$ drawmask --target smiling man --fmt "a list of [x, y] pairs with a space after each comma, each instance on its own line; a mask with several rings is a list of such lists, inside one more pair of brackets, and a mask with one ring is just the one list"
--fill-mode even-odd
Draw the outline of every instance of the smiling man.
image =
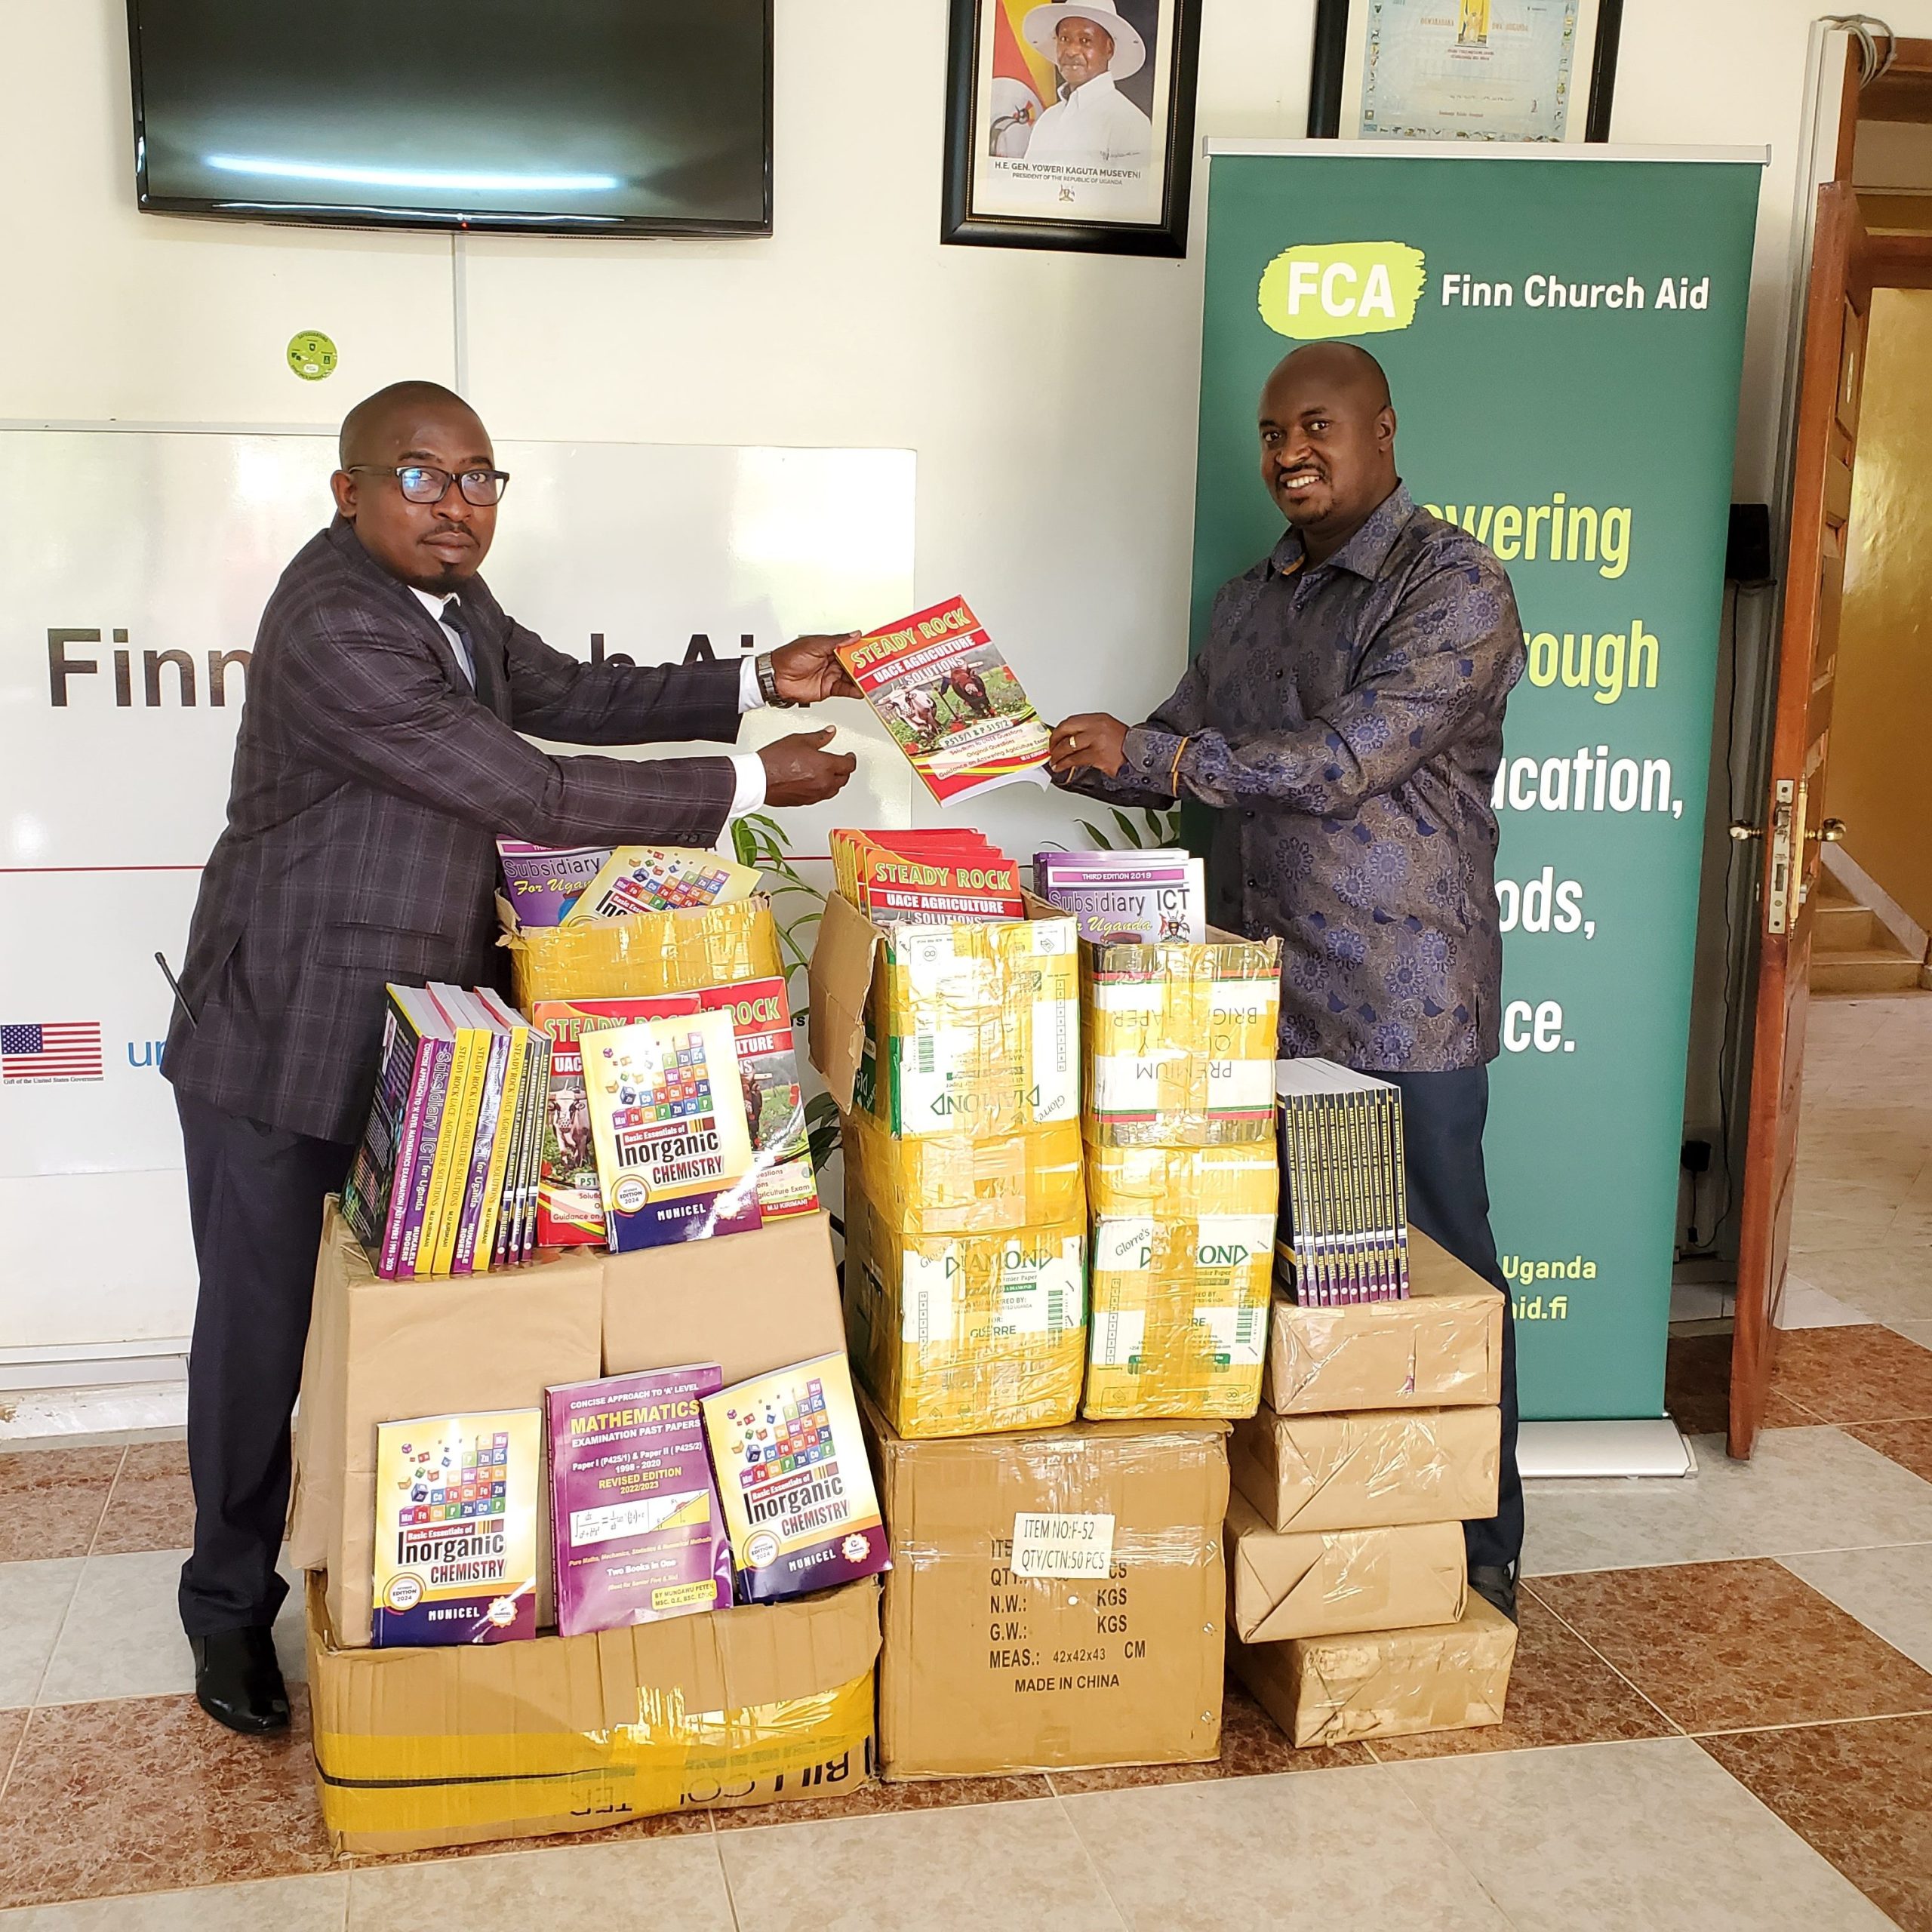
[[657, 841], [709, 847], [744, 812], [829, 798], [846, 783], [855, 761], [824, 749], [830, 731], [783, 737], [757, 752], [648, 760], [550, 755], [525, 737], [598, 746], [736, 739], [743, 711], [857, 694], [825, 636], [804, 638], [753, 660], [662, 667], [585, 663], [553, 650], [503, 612], [480, 575], [509, 481], [475, 412], [439, 385], [412, 381], [369, 397], [345, 420], [332, 486], [337, 515], [285, 569], [260, 620], [236, 743], [226, 823], [203, 875], [163, 1069], [177, 1091], [200, 1282], [189, 1370], [188, 1446], [197, 1520], [179, 1595], [204, 1709], [234, 1730], [263, 1732], [286, 1725], [289, 1710], [269, 1630], [287, 1588], [275, 1570], [290, 1485], [289, 1421], [297, 1391], [324, 1197], [340, 1185], [371, 1103], [386, 981], [495, 983], [500, 970], [493, 906], [497, 836], [556, 845]]
[[1489, 800], [1501, 752], [1504, 703], [1525, 661], [1523, 636], [1508, 575], [1486, 546], [1415, 506], [1398, 477], [1395, 414], [1383, 370], [1357, 346], [1325, 342], [1299, 348], [1274, 370], [1260, 398], [1261, 478], [1289, 527], [1269, 555], [1217, 593], [1207, 640], [1173, 695], [1139, 727], [1102, 712], [1069, 717], [1052, 734], [1051, 765], [1060, 781], [1119, 801], [1158, 804], [1184, 798], [1211, 808], [1210, 917], [1222, 927], [1284, 941], [1279, 1051], [1285, 1057], [1318, 1056], [1394, 1081], [1403, 1094], [1411, 1221], [1505, 1293], [1503, 1475], [1498, 1515], [1466, 1527], [1472, 1586], [1512, 1615], [1524, 1519], [1518, 1469], [1513, 1325], [1491, 1229], [1481, 1143], [1487, 1100], [1487, 1065], [1499, 1052], [1501, 946], [1494, 872], [1498, 827]]
[[1051, 0], [1026, 15], [1023, 29], [1029, 43], [1054, 63], [1060, 78], [1059, 97], [1032, 127], [1023, 152], [1027, 162], [1139, 170], [1148, 165], [1152, 152], [1152, 126], [1146, 113], [1117, 89], [1116, 82], [1140, 71], [1146, 60], [1146, 45], [1137, 30], [1121, 16], [1112, 0]]

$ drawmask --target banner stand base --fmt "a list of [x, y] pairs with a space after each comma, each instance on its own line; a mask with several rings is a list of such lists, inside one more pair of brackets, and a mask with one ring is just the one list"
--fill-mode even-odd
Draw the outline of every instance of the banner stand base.
[[1520, 1427], [1518, 1463], [1524, 1480], [1623, 1477], [1684, 1478], [1697, 1474], [1697, 1463], [1691, 1446], [1669, 1417], [1637, 1420], [1524, 1422]]

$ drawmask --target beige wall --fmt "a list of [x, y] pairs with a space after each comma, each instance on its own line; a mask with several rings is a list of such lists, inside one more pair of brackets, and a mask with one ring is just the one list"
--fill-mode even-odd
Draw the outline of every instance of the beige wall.
[[1932, 291], [1879, 289], [1874, 297], [1856, 467], [1841, 628], [1839, 669], [1827, 776], [1826, 810], [1847, 826], [1844, 849], [1921, 927], [1932, 928]]

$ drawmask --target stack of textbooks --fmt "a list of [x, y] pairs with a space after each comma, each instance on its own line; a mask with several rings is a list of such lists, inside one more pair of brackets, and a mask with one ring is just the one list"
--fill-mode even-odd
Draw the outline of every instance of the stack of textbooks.
[[1408, 1294], [1407, 1232], [1400, 1090], [1391, 1083], [1315, 1058], [1278, 1062], [1275, 1081], [1281, 1143], [1281, 1226], [1276, 1247], [1278, 1278], [1300, 1306], [1331, 1306], [1403, 1298]]
[[876, 831], [837, 829], [830, 834], [830, 851], [838, 891], [878, 924], [932, 924], [1021, 918], [1025, 915], [1017, 863], [977, 832], [964, 829]]
[[758, 890], [761, 875], [713, 851], [678, 847], [629, 845], [610, 848], [550, 848], [499, 839], [498, 849], [508, 900], [521, 926], [537, 927], [617, 920], [635, 915], [731, 903], [749, 897]]
[[1201, 860], [1178, 848], [1146, 850], [1037, 852], [1035, 860], [1035, 888], [1039, 896], [1077, 916], [1080, 937], [1099, 943], [1204, 943], [1206, 934], [1204, 868]]
[[466, 1274], [527, 1260], [536, 1244], [538, 1177], [549, 1083], [550, 1043], [492, 990], [433, 983], [425, 989], [389, 985], [379, 1071], [370, 1116], [342, 1192], [343, 1212], [380, 1276], [391, 1279]]

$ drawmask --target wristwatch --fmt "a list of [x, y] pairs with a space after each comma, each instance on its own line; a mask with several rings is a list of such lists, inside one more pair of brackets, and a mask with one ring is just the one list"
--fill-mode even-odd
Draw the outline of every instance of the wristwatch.
[[759, 654], [755, 660], [755, 674], [758, 687], [765, 706], [773, 708], [798, 708], [795, 701], [783, 697], [778, 691], [772, 652]]

